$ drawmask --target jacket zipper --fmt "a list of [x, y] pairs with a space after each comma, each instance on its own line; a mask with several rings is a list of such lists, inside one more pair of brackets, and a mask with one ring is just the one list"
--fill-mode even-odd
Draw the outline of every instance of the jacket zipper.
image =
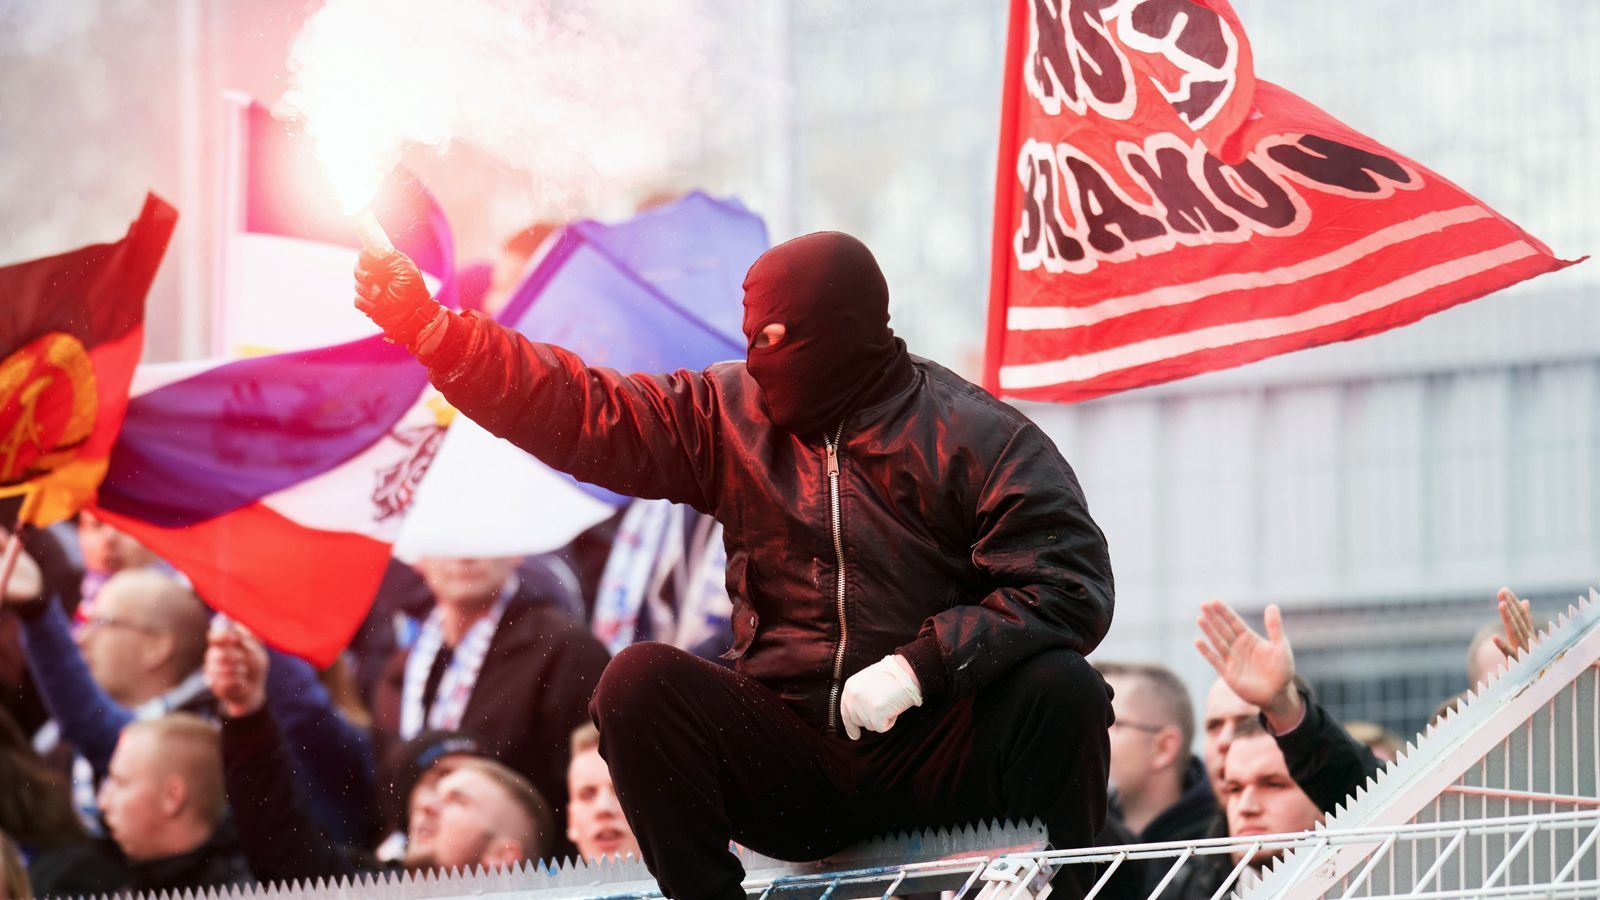
[[842, 679], [848, 635], [848, 626], [845, 602], [845, 587], [846, 565], [842, 536], [842, 522], [838, 449], [844, 426], [842, 420], [831, 439], [825, 436], [826, 456], [826, 473], [828, 480], [831, 528], [836, 560], [836, 582], [835, 599], [839, 630], [839, 638], [835, 654], [828, 709], [827, 734], [838, 734], [836, 724], [839, 720], [839, 704], [842, 687]]

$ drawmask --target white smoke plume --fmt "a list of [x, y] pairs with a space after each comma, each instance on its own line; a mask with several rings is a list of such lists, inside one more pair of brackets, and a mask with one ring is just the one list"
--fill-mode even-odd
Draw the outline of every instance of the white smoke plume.
[[754, 131], [759, 93], [771, 81], [742, 67], [754, 60], [749, 41], [728, 41], [730, 30], [756, 31], [751, 5], [723, 2], [726, 18], [713, 18], [715, 0], [595, 0], [589, 3], [523, 0], [327, 0], [309, 18], [291, 47], [284, 107], [303, 121], [351, 206], [359, 206], [375, 181], [409, 145], [426, 144], [442, 153], [458, 141], [527, 176], [533, 214], [558, 217], [590, 212], [599, 204], [654, 183], [701, 148], [709, 135], [737, 139], [737, 130]]

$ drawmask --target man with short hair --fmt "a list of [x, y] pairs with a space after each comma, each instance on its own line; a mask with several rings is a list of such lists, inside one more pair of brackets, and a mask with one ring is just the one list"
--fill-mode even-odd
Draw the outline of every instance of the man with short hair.
[[567, 837], [576, 847], [581, 858], [640, 856], [638, 841], [625, 817], [606, 763], [599, 753], [599, 732], [591, 723], [574, 730], [571, 741], [571, 759], [568, 770], [569, 803], [567, 813]]
[[209, 612], [193, 591], [170, 576], [148, 569], [127, 569], [112, 576], [103, 587], [94, 610], [85, 619], [74, 637], [94, 678], [118, 702], [133, 708], [190, 683], [192, 696], [203, 693], [203, 684], [196, 674], [205, 653]]
[[549, 839], [555, 832], [549, 807], [525, 778], [499, 763], [480, 757], [469, 757], [458, 761], [453, 770], [438, 781], [436, 790], [423, 805], [425, 815], [431, 819], [435, 833], [426, 853], [412, 851], [406, 858], [407, 868], [462, 869], [476, 867], [500, 867], [541, 858], [549, 848]]
[[215, 726], [191, 714], [173, 713], [159, 719], [132, 723], [122, 731], [108, 774], [97, 796], [111, 836], [131, 861], [140, 862], [189, 853], [207, 842], [222, 823], [226, 810], [218, 737]]
[[1203, 714], [1203, 758], [1209, 782], [1220, 804], [1224, 762], [1228, 749], [1237, 737], [1248, 735], [1260, 730], [1260, 708], [1240, 698], [1223, 678], [1218, 677], [1207, 692]]
[[[1235, 838], [1308, 831], [1322, 819], [1323, 812], [1291, 776], [1283, 753], [1274, 739], [1264, 732], [1256, 732], [1233, 741], [1226, 755], [1222, 795], [1230, 833]], [[1282, 850], [1262, 850], [1253, 855], [1250, 865], [1258, 869], [1281, 854]], [[1243, 858], [1243, 851], [1236, 851], [1232, 860], [1236, 864]]]
[[1194, 737], [1194, 715], [1186, 687], [1172, 671], [1160, 665], [1110, 662], [1096, 666], [1113, 690], [1116, 719], [1110, 731], [1111, 748], [1110, 775], [1124, 824], [1140, 842], [1160, 842], [1203, 838], [1217, 809], [1204, 765], [1189, 751]]
[[376, 850], [377, 859], [384, 862], [401, 861], [411, 852], [427, 853], [436, 829], [427, 807], [436, 793], [438, 782], [467, 757], [488, 755], [481, 742], [469, 735], [454, 731], [430, 730], [390, 749], [385, 758], [380, 773], [380, 805], [386, 837]]
[[85, 849], [83, 855], [61, 855], [35, 874], [41, 894], [83, 890], [80, 870], [94, 869], [99, 878], [111, 867], [121, 867], [115, 884], [93, 885], [103, 891], [169, 892], [254, 883], [249, 868], [230, 835], [222, 828], [226, 805], [217, 728], [210, 722], [188, 713], [170, 713], [160, 718], [132, 723], [123, 728], [98, 797], [101, 813], [121, 858], [103, 844]]
[[587, 703], [610, 656], [593, 636], [562, 613], [521, 593], [514, 575], [516, 558], [422, 558], [414, 565], [436, 600], [411, 647], [397, 651], [384, 671], [373, 705], [375, 731], [389, 746], [431, 729], [458, 731], [478, 739], [488, 754], [527, 777], [560, 818], [566, 813], [566, 741], [573, 728], [588, 720]]

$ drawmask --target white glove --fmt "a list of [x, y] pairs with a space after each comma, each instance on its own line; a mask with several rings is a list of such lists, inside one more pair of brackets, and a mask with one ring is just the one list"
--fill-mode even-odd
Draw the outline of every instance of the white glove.
[[908, 709], [922, 704], [922, 696], [916, 676], [908, 661], [898, 654], [892, 654], [852, 675], [844, 684], [841, 703], [841, 719], [850, 740], [859, 740], [862, 728], [879, 733], [887, 732], [895, 723], [897, 717]]

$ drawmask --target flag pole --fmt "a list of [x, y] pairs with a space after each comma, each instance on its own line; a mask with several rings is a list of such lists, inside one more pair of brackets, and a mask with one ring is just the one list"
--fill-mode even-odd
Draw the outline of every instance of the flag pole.
[[38, 493], [37, 489], [31, 488], [26, 491], [18, 511], [17, 518], [6, 543], [3, 557], [0, 561], [0, 602], [4, 601], [4, 596], [21, 550], [20, 534], [35, 506]]

